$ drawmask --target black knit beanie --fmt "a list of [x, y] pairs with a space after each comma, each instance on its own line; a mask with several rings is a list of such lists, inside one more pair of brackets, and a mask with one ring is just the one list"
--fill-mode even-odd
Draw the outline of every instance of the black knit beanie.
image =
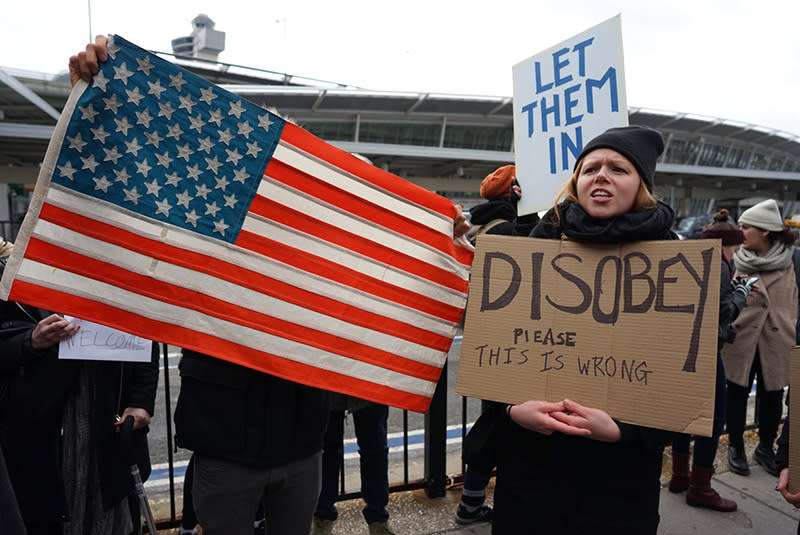
[[576, 163], [593, 150], [601, 148], [609, 148], [623, 155], [635, 166], [648, 189], [652, 191], [657, 160], [664, 150], [664, 140], [659, 132], [648, 127], [635, 126], [618, 127], [609, 129], [592, 139], [583, 149], [577, 159]]

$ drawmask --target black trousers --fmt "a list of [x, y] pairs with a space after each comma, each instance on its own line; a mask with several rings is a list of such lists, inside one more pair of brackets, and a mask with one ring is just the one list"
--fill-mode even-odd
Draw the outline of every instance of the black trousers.
[[2, 520], [2, 525], [0, 525], [0, 531], [9, 535], [24, 535], [26, 532], [22, 517], [18, 507], [15, 493], [11, 485], [7, 470], [5, 459], [1, 448], [0, 450], [0, 520]]
[[743, 434], [745, 426], [747, 403], [754, 378], [758, 375], [758, 380], [756, 393], [758, 409], [756, 415], [758, 420], [759, 438], [761, 443], [772, 448], [776, 438], [782, 412], [783, 390], [768, 391], [764, 389], [760, 355], [757, 353], [749, 378], [748, 385], [744, 387], [728, 381], [727, 395], [728, 399], [727, 408], [727, 429], [730, 444], [739, 447], [743, 447]]

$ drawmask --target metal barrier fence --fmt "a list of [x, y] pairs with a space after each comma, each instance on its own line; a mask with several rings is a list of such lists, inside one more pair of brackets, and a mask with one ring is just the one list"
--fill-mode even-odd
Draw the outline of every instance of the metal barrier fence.
[[[403, 475], [400, 481], [390, 481], [390, 492], [423, 489], [429, 498], [444, 496], [448, 485], [460, 480], [463, 469], [463, 464], [460, 474], [454, 476], [447, 473], [447, 407], [448, 367], [446, 363], [434, 394], [429, 411], [424, 416], [424, 476], [413, 480], [409, 476], [409, 452], [411, 448], [409, 438], [408, 411], [402, 411], [403, 431]], [[181, 490], [176, 483], [176, 476], [174, 454], [176, 449], [173, 438], [172, 416], [173, 412], [172, 395], [174, 388], [170, 380], [170, 369], [174, 364], [171, 360], [167, 345], [161, 344], [161, 365], [164, 394], [163, 416], [166, 426], [166, 435], [169, 488], [169, 518], [156, 518], [157, 529], [170, 529], [178, 526], [180, 521], [178, 513], [178, 494]], [[346, 470], [341, 470], [339, 501], [361, 497], [361, 491], [346, 491]], [[467, 434], [467, 399], [463, 397], [462, 422], [460, 433], [462, 439]], [[344, 467], [344, 456], [340, 461]], [[162, 418], [158, 413], [154, 418]]]
[[10, 242], [14, 242], [15, 241], [21, 225], [23, 221], [10, 221], [6, 220], [4, 221], [0, 221], [0, 236]]

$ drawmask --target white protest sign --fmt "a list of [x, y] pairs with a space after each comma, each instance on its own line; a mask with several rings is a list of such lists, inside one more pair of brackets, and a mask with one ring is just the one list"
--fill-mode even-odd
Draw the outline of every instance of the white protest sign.
[[549, 208], [562, 185], [570, 176], [577, 157], [586, 143], [608, 128], [628, 125], [628, 119], [621, 33], [621, 19], [618, 15], [594, 27], [530, 58], [513, 67], [514, 101], [514, 128], [516, 159], [516, 174], [524, 192], [517, 208], [521, 216]]
[[65, 316], [65, 318], [80, 326], [78, 333], [59, 343], [59, 359], [140, 362], [151, 362], [152, 341], [102, 325], [81, 319]]

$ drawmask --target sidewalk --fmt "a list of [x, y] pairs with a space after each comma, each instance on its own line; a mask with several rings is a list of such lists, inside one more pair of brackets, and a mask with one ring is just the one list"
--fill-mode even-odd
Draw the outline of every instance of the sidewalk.
[[[735, 500], [740, 508], [732, 513], [721, 513], [689, 506], [685, 502], [685, 493], [671, 494], [666, 487], [671, 471], [669, 447], [665, 453], [660, 506], [661, 522], [658, 531], [659, 535], [712, 534], [736, 535], [769, 534], [795, 534], [800, 512], [785, 502], [775, 489], [776, 479], [751, 461], [751, 474], [746, 477], [729, 472], [727, 465], [727, 436], [723, 436], [719, 447], [716, 464], [718, 473], [713, 478], [712, 485], [723, 497]], [[423, 490], [394, 493], [390, 496], [389, 510], [391, 515], [390, 524], [397, 535], [489, 535], [492, 527], [487, 524], [460, 526], [454, 520], [454, 514], [460, 500], [461, 488], [449, 489], [444, 498], [428, 499]], [[362, 501], [357, 499], [338, 503], [340, 516], [333, 529], [333, 535], [357, 535], [368, 533], [361, 514]], [[745, 436], [748, 459], [752, 459], [757, 440], [753, 432], [747, 432]], [[490, 498], [493, 492], [493, 481], [488, 490]], [[177, 530], [160, 532], [164, 534], [177, 533]]]
[[[714, 534], [734, 535], [745, 534], [795, 534], [800, 516], [796, 510], [786, 503], [775, 489], [775, 478], [767, 473], [758, 465], [751, 467], [751, 476], [745, 477], [726, 472], [714, 477], [713, 486], [722, 496], [737, 501], [739, 509], [732, 513], [721, 513], [688, 506], [685, 502], [685, 494], [671, 494], [664, 484], [661, 495], [659, 535]], [[391, 514], [391, 526], [398, 535], [404, 534], [490, 535], [491, 527], [487, 524], [460, 526], [454, 522], [453, 516], [460, 497], [460, 490], [450, 490], [444, 498], [427, 499], [421, 490], [393, 495], [389, 506]], [[354, 500], [340, 505], [340, 520], [336, 524], [332, 535], [359, 534], [366, 533], [366, 527], [360, 513], [361, 504]]]
[[[666, 488], [671, 472], [670, 451], [666, 450], [662, 482], [659, 535], [714, 534], [734, 535], [745, 534], [796, 534], [800, 512], [785, 502], [775, 488], [777, 480], [758, 465], [752, 463], [750, 476], [740, 476], [729, 471], [727, 465], [727, 435], [720, 443], [717, 459], [717, 473], [711, 484], [723, 497], [735, 500], [740, 508], [732, 513], [722, 513], [688, 506], [685, 502], [685, 493], [673, 494]], [[454, 520], [454, 513], [460, 499], [460, 488], [449, 490], [444, 498], [428, 499], [422, 490], [395, 494], [390, 499], [391, 525], [397, 534], [431, 535], [436, 534], [461, 535], [489, 535], [492, 528], [488, 525], [459, 526]], [[359, 508], [363, 506], [359, 499], [340, 504], [340, 520], [335, 527], [333, 535], [345, 535], [367, 533]], [[758, 440], [751, 431], [746, 436], [746, 449], [750, 460]]]

